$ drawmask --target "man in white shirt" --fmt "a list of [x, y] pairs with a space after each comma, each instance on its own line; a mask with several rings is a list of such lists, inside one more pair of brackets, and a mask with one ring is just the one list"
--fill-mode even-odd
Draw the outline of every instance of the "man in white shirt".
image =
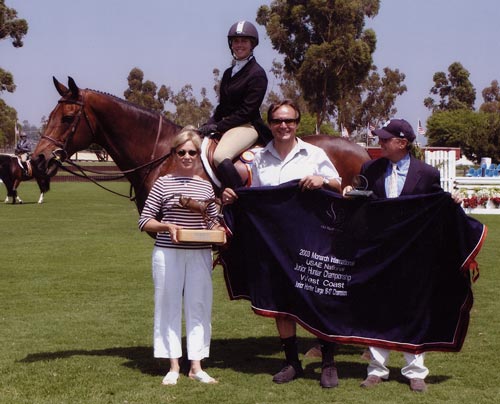
[[[324, 187], [341, 192], [341, 179], [336, 169], [324, 151], [318, 147], [307, 143], [296, 137], [297, 128], [300, 121], [300, 111], [289, 99], [279, 103], [271, 105], [268, 112], [268, 121], [274, 138], [267, 146], [256, 153], [252, 168], [252, 187], [261, 186], [275, 186], [293, 180], [299, 179], [299, 187], [304, 191], [317, 189]], [[285, 365], [278, 373], [273, 376], [273, 382], [280, 384], [289, 382], [303, 375], [303, 370], [298, 355], [296, 336], [296, 321], [288, 317], [277, 317], [276, 323], [285, 355]], [[324, 340], [320, 340], [322, 353], [322, 369], [320, 385], [326, 389], [338, 386], [338, 378], [334, 360], [334, 352], [335, 344]], [[232, 203], [237, 197], [236, 193], [230, 188], [226, 188], [223, 193], [222, 198], [224, 204]]]

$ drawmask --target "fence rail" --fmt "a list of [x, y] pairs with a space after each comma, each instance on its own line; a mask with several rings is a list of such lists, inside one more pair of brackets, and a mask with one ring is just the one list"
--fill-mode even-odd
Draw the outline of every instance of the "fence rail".
[[444, 190], [448, 192], [452, 192], [455, 184], [454, 183], [456, 176], [456, 155], [455, 151], [450, 150], [450, 151], [441, 150], [433, 151], [429, 151], [425, 150], [425, 162], [433, 166], [439, 170], [441, 179], [441, 186]]

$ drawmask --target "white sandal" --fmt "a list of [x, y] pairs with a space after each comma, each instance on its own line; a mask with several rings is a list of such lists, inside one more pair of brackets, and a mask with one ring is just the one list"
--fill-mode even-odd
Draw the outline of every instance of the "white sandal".
[[169, 371], [163, 379], [162, 382], [163, 385], [176, 385], [179, 377], [179, 373], [174, 371]]
[[212, 384], [219, 383], [215, 379], [208, 375], [205, 371], [201, 370], [194, 374], [190, 374], [189, 377], [194, 380], [207, 384]]

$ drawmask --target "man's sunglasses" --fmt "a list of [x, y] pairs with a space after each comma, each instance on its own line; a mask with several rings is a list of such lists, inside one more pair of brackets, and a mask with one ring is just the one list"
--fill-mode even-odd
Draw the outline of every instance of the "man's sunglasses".
[[194, 150], [189, 150], [187, 151], [183, 149], [176, 151], [176, 153], [179, 157], [183, 157], [187, 154], [186, 153], [193, 157], [197, 155], [198, 153], [198, 151]]
[[270, 118], [269, 123], [272, 125], [280, 125], [284, 122], [287, 126], [292, 125], [298, 123], [298, 119], [273, 119], [275, 118], [271, 119]]

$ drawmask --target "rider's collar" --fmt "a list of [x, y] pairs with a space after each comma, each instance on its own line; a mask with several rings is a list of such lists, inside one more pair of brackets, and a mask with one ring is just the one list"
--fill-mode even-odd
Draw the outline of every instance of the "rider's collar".
[[233, 66], [231, 75], [233, 76], [243, 68], [253, 57], [252, 53], [250, 56], [245, 59], [240, 60], [234, 59], [233, 60]]

